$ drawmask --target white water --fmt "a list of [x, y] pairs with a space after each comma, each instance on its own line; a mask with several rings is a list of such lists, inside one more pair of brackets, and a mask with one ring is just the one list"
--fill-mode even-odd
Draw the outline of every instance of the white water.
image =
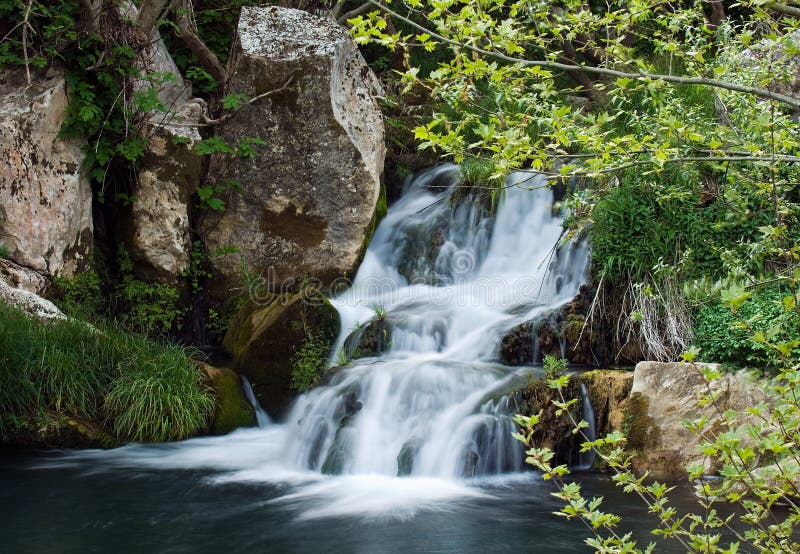
[[560, 243], [562, 217], [553, 214], [553, 197], [540, 178], [521, 173], [513, 175], [492, 219], [484, 203], [469, 195], [455, 203], [451, 198], [458, 175], [456, 166], [440, 166], [414, 179], [378, 227], [351, 289], [331, 301], [340, 313], [343, 328], [331, 360], [337, 360], [348, 336], [375, 319], [377, 311], [389, 325], [388, 349], [378, 357], [361, 359], [334, 371], [328, 383], [298, 398], [286, 420], [227, 435], [156, 446], [134, 445], [113, 451], [75, 454], [71, 459], [102, 459], [104, 464], [175, 468], [212, 468], [219, 472], [211, 482], [272, 482], [288, 488], [284, 495], [272, 501], [294, 506], [300, 518], [349, 515], [409, 517], [421, 509], [438, 509], [459, 497], [481, 495], [479, 475], [511, 476], [523, 466], [522, 446], [512, 438], [514, 399], [507, 393], [529, 378], [532, 368], [509, 368], [494, 362], [502, 336], [515, 325], [544, 315], [573, 298], [586, 278], [588, 257], [585, 245]]
[[240, 376], [242, 385], [246, 398], [255, 411], [257, 427], [261, 428], [266, 427], [272, 423], [271, 419], [258, 402], [249, 380], [244, 376]]

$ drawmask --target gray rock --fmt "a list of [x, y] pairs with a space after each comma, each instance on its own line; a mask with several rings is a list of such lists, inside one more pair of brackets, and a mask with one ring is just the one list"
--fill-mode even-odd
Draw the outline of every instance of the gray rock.
[[194, 152], [194, 147], [201, 139], [196, 124], [200, 122], [205, 103], [198, 99], [185, 104], [176, 111], [162, 115], [163, 121], [152, 118], [146, 127], [150, 140], [133, 193], [135, 199], [132, 205], [130, 247], [138, 276], [149, 281], [157, 281], [173, 284], [179, 281], [182, 273], [189, 267], [191, 246], [189, 212], [189, 201], [199, 185], [202, 158]]
[[259, 137], [267, 143], [251, 161], [219, 157], [212, 161], [211, 173], [215, 179], [235, 179], [244, 189], [229, 196], [225, 214], [206, 223], [203, 230], [209, 251], [234, 245], [240, 255], [215, 258], [213, 262], [221, 277], [215, 292], [220, 296], [238, 284], [242, 264], [262, 275], [269, 270], [276, 281], [307, 276], [318, 278], [325, 283], [355, 270], [364, 247], [367, 232], [377, 203], [384, 158], [384, 128], [381, 114], [374, 97], [380, 93], [377, 82], [346, 30], [331, 20], [296, 10], [273, 7], [243, 9], [239, 25], [238, 63], [229, 84], [229, 92], [256, 96], [282, 87], [291, 78], [291, 89], [265, 97], [240, 109], [234, 117], [219, 127], [220, 135], [231, 145], [246, 137]]
[[24, 72], [6, 70], [0, 74], [0, 242], [10, 251], [10, 261], [47, 277], [59, 275], [70, 276], [84, 268], [88, 262], [93, 243], [92, 194], [88, 179], [81, 169], [84, 159], [81, 142], [58, 137], [68, 102], [63, 73], [53, 68], [44, 77], [38, 77], [28, 88]]
[[0, 280], [4, 280], [11, 287], [23, 289], [36, 294], [41, 294], [45, 289], [47, 285], [47, 279], [39, 273], [19, 265], [9, 260], [0, 259]]
[[32, 316], [42, 319], [66, 319], [65, 315], [51, 302], [29, 291], [22, 289], [9, 286], [4, 280], [0, 279], [0, 301], [20, 309]]
[[[718, 368], [718, 364], [702, 364], [672, 363], [646, 361], [638, 363], [635, 369], [631, 395], [626, 408], [629, 430], [638, 436], [633, 440], [629, 435], [629, 446], [637, 450], [633, 465], [639, 471], [649, 471], [656, 477], [686, 477], [685, 467], [695, 463], [705, 463], [707, 473], [713, 473], [716, 468], [699, 450], [699, 446], [707, 438], [692, 432], [681, 423], [685, 420], [693, 420], [703, 417], [708, 418], [710, 430], [717, 427], [722, 423], [721, 414], [728, 410], [744, 414], [745, 410], [769, 399], [760, 385], [746, 372], [726, 374], [708, 384], [700, 372], [703, 366]], [[700, 400], [710, 390], [718, 394], [716, 405], [700, 406]]]

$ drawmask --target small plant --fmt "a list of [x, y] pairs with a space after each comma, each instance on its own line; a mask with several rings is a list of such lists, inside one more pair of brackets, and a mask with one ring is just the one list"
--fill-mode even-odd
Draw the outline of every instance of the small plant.
[[8, 259], [10, 255], [10, 251], [8, 247], [0, 242], [0, 259]]
[[124, 305], [126, 313], [123, 318], [127, 326], [136, 331], [148, 334], [167, 334], [172, 331], [175, 325], [186, 313], [186, 309], [181, 303], [180, 294], [177, 288], [166, 284], [152, 283], [147, 283], [136, 278], [133, 273], [133, 263], [125, 249], [120, 247], [118, 258], [118, 264], [122, 277], [116, 288], [117, 297]]
[[382, 321], [386, 320], [388, 314], [386, 310], [383, 306], [375, 306], [374, 308], [375, 320], [378, 321]]
[[327, 363], [327, 357], [330, 349], [330, 345], [316, 334], [310, 333], [300, 348], [295, 354], [292, 359], [291, 387], [298, 392], [305, 392], [315, 385], [326, 369]]
[[567, 361], [562, 358], [548, 354], [544, 356], [543, 362], [543, 366], [545, 373], [546, 380], [555, 380], [562, 376], [566, 372], [567, 366]]
[[62, 277], [55, 277], [47, 294], [59, 307], [64, 313], [70, 316], [86, 319], [93, 319], [104, 314], [107, 309], [107, 302], [102, 291], [101, 280], [97, 272], [92, 269], [78, 274], [70, 278]]

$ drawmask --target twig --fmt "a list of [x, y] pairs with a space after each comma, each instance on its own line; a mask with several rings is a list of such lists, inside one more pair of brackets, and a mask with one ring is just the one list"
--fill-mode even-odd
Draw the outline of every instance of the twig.
[[293, 72], [285, 83], [281, 87], [258, 95], [250, 99], [239, 106], [234, 110], [218, 118], [214, 119], [210, 118], [204, 114], [202, 114], [203, 121], [207, 125], [217, 125], [229, 120], [242, 108], [262, 99], [291, 89], [289, 86], [292, 82], [296, 73]]
[[24, 61], [25, 66], [27, 83], [29, 88], [31, 85], [31, 79], [27, 46], [27, 35], [28, 29], [35, 32], [29, 23], [30, 13], [31, 13], [33, 0], [28, 0], [22, 26], [22, 41]]

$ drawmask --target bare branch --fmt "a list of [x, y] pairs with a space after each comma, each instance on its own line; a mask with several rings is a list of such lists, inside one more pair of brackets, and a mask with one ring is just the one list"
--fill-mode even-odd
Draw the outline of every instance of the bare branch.
[[337, 18], [337, 24], [344, 25], [348, 20], [353, 18], [367, 11], [373, 7], [370, 4], [365, 2], [365, 3], [358, 7], [352, 10]]
[[168, 0], [143, 0], [140, 5], [136, 22], [137, 25], [147, 37], [151, 36], [156, 28], [158, 21], [165, 15]]
[[31, 86], [31, 79], [27, 43], [27, 36], [28, 30], [34, 31], [30, 25], [29, 20], [32, 7], [32, 0], [28, 0], [22, 26], [22, 42], [24, 62], [26, 73], [27, 85]]
[[234, 110], [218, 118], [214, 119], [210, 118], [204, 114], [201, 115], [206, 126], [210, 126], [217, 125], [226, 122], [236, 115], [237, 111], [260, 100], [279, 93], [291, 90], [289, 86], [292, 82], [296, 74], [292, 73], [284, 84], [280, 87], [258, 95], [250, 99], [239, 106]]

